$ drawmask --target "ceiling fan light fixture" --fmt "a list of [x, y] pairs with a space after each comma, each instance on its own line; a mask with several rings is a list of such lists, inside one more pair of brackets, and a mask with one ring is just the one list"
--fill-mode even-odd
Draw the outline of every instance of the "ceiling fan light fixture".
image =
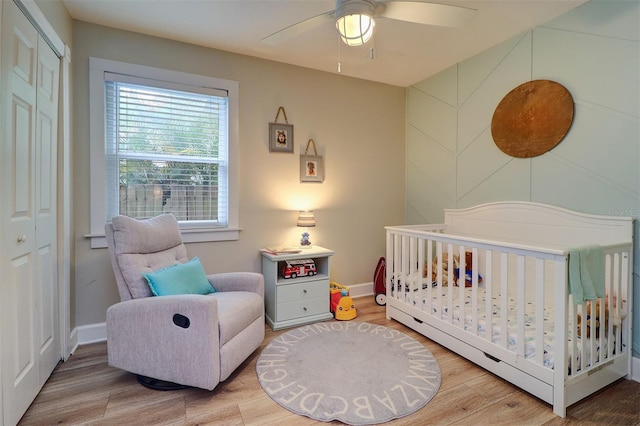
[[365, 44], [370, 39], [373, 34], [373, 29], [375, 25], [375, 21], [370, 17], [366, 15], [356, 14], [340, 17], [336, 22], [336, 26], [344, 43], [350, 46], [359, 46]]
[[376, 8], [375, 3], [369, 0], [338, 0], [336, 10], [336, 27], [339, 33], [343, 42], [349, 46], [359, 46], [364, 44], [372, 37], [375, 24], [374, 16]]

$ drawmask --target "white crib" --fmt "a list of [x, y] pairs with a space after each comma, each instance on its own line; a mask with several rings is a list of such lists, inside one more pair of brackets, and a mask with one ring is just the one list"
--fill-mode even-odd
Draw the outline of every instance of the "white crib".
[[[556, 414], [565, 418], [567, 407], [631, 372], [632, 276], [633, 225], [632, 218], [588, 215], [548, 205], [526, 202], [500, 202], [481, 205], [467, 209], [445, 210], [445, 224], [387, 227], [386, 313], [388, 318], [393, 318], [552, 405]], [[574, 304], [569, 288], [569, 252], [586, 246], [603, 248], [606, 296], [594, 302]]]

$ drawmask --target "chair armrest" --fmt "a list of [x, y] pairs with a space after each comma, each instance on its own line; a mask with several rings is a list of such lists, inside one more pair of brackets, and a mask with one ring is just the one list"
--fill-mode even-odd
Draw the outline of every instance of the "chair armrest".
[[[120, 302], [107, 309], [107, 340], [109, 364], [136, 374], [177, 383], [211, 390], [218, 384], [220, 376], [218, 310], [218, 302], [215, 298], [199, 295], [179, 295], [141, 298]], [[175, 314], [188, 318], [188, 324], [177, 325], [174, 321]]]
[[262, 274], [250, 272], [233, 272], [229, 273], [221, 273], [208, 275], [207, 277], [212, 286], [218, 291], [224, 292], [227, 291], [247, 291], [257, 293], [264, 298], [264, 279]]

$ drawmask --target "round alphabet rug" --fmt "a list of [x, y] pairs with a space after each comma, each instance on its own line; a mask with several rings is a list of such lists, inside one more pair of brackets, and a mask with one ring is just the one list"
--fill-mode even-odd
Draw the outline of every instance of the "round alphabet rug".
[[351, 425], [377, 424], [408, 415], [423, 407], [434, 397], [441, 383], [441, 372], [437, 361], [428, 349], [418, 341], [403, 333], [387, 327], [363, 322], [349, 322], [330, 321], [307, 325], [287, 332], [273, 339], [260, 354], [256, 369], [259, 382], [266, 393], [276, 402], [290, 411], [321, 421], [337, 420]]

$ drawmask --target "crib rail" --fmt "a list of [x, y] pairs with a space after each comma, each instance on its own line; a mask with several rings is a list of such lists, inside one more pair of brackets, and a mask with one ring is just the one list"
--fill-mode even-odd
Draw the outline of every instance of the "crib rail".
[[[630, 244], [605, 246], [605, 286], [607, 296], [592, 303], [575, 305], [567, 287], [568, 253], [564, 248], [545, 248], [449, 235], [445, 224], [437, 225], [387, 227], [387, 304], [407, 305], [418, 312], [416, 319], [437, 324], [439, 329], [485, 352], [487, 356], [509, 363], [549, 384], [557, 386], [559, 381], [575, 381], [620, 357], [630, 357], [631, 326], [630, 321], [631, 286], [630, 271], [632, 248]], [[559, 379], [553, 370], [566, 372]]]

